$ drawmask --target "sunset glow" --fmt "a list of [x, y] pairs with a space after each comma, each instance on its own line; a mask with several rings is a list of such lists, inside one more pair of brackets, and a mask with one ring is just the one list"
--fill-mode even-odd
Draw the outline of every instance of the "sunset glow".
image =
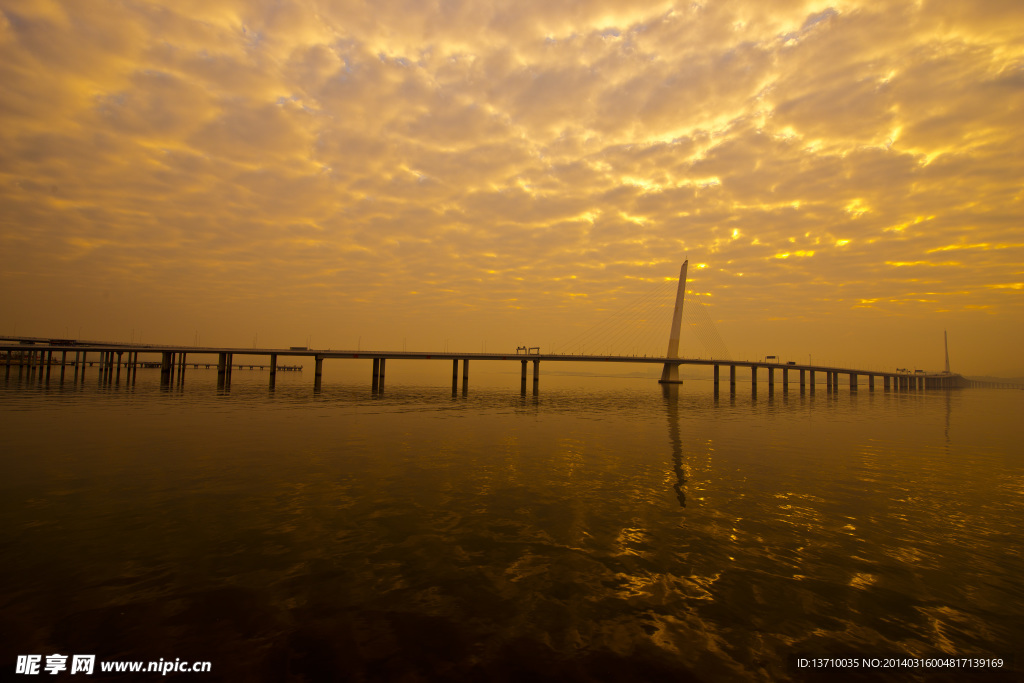
[[689, 277], [730, 348], [739, 358], [820, 356], [851, 365], [942, 367], [942, 331], [948, 329], [952, 367], [965, 374], [1022, 374], [1024, 236], [1024, 4], [1008, 2], [835, 3], [507, 2], [128, 1], [119, 3], [0, 0], [0, 284], [5, 301], [0, 333], [188, 343], [286, 346], [310, 339], [315, 347], [392, 349], [489, 348], [558, 344], [677, 273], [684, 258], [690, 259]]

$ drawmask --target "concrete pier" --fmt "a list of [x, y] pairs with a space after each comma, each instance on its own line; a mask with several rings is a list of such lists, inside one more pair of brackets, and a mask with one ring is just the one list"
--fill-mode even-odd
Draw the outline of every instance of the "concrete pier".
[[752, 392], [756, 393], [757, 387], [757, 375], [758, 365], [751, 365], [751, 374]]
[[768, 367], [768, 386], [770, 395], [774, 393], [774, 367]]
[[533, 393], [536, 394], [538, 393], [539, 385], [539, 368], [540, 360], [533, 360]]
[[453, 396], [457, 394], [458, 388], [458, 366], [459, 362], [457, 358], [453, 359], [452, 382], [452, 392]]
[[464, 357], [463, 362], [462, 385], [462, 391], [463, 395], [466, 395], [468, 391], [468, 379], [469, 375], [468, 370], [468, 365], [469, 359]]
[[322, 381], [322, 376], [323, 356], [318, 355], [314, 357], [315, 361], [314, 382], [314, 391], [318, 393], [321, 389]]
[[788, 383], [789, 385], [788, 372], [789, 372], [788, 368], [782, 368], [783, 388], [783, 393], [786, 394], [788, 393]]
[[380, 360], [379, 371], [378, 392], [383, 391], [384, 389], [386, 369], [386, 358], [382, 357]]
[[380, 358], [373, 358], [372, 364], [371, 391], [374, 393], [378, 392], [379, 388], [380, 370]]
[[160, 383], [161, 386], [169, 386], [170, 382], [172, 355], [170, 352], [164, 352], [161, 354]]
[[735, 396], [736, 388], [736, 365], [730, 365], [730, 393]]
[[277, 354], [270, 354], [270, 367], [269, 388], [274, 389], [276, 384], [277, 362]]
[[720, 366], [716, 363], [713, 367], [713, 389], [716, 396], [719, 391], [720, 370]]
[[869, 373], [868, 378], [868, 386], [869, 392], [874, 391], [875, 387], [875, 375]]
[[850, 381], [850, 391], [854, 392], [858, 390], [858, 377], [857, 373], [852, 372], [849, 373]]

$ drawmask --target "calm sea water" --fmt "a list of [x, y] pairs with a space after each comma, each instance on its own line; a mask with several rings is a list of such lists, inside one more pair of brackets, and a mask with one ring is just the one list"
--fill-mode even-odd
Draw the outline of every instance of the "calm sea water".
[[832, 680], [832, 673], [795, 668], [794, 656], [1001, 656], [1015, 671], [873, 672], [864, 679], [1019, 680], [1024, 598], [1024, 392], [985, 390], [899, 394], [862, 391], [809, 395], [740, 391], [715, 398], [705, 380], [667, 392], [651, 379], [543, 375], [538, 396], [520, 394], [518, 374], [474, 367], [468, 393], [452, 396], [448, 364], [406, 375], [392, 361], [385, 393], [371, 395], [368, 364], [349, 375], [326, 375], [322, 393], [313, 395], [311, 373], [280, 373], [276, 392], [267, 391], [265, 372], [235, 371], [230, 392], [217, 391], [214, 371], [189, 370], [184, 389], [160, 390], [156, 371], [141, 370], [135, 387], [100, 387], [91, 373], [82, 386], [0, 381], [0, 544], [0, 615], [5, 671], [13, 673], [17, 654], [96, 654], [99, 660], [207, 660], [213, 671], [178, 678], [239, 681]]

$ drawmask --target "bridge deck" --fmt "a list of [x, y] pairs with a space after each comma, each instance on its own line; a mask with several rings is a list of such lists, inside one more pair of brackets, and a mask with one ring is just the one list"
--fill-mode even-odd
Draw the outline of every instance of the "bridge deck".
[[593, 354], [536, 354], [461, 352], [444, 351], [438, 352], [412, 351], [250, 348], [141, 344], [68, 340], [52, 340], [41, 338], [0, 336], [0, 351], [120, 352], [194, 354], [249, 356], [307, 357], [313, 359], [463, 360], [514, 361], [598, 362], [663, 364], [747, 367], [884, 376], [942, 377], [947, 375], [941, 372], [919, 372], [895, 370], [873, 370], [813, 364], [794, 364], [749, 360], [694, 358], [675, 358], [629, 355]]

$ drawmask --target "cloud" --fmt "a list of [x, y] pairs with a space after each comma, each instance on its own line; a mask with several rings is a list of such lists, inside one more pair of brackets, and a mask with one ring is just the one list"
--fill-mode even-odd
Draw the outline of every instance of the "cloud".
[[[643, 295], [644, 283], [673, 276], [682, 257], [709, 264], [692, 275], [741, 339], [783, 319], [836, 320], [854, 312], [870, 325], [921, 328], [938, 313], [972, 325], [983, 310], [993, 333], [1008, 334], [1022, 307], [1012, 285], [1022, 278], [1021, 110], [1024, 103], [1024, 57], [1016, 37], [1023, 19], [1017, 3], [786, 3], [458, 2], [125, 2], [115, 13], [76, 3], [0, 1], [0, 244], [5, 266], [0, 281], [7, 295], [31, 282], [50, 303], [47, 314], [15, 307], [14, 315], [63, 330], [66, 316], [89, 315], [97, 292], [124, 289], [167, 313], [152, 322], [170, 336], [201, 300], [219, 302], [207, 339], [232, 337], [232, 330], [313, 320], [329, 335], [378, 325], [383, 338], [398, 328], [378, 312], [393, 308], [424, 332], [473, 312], [475, 324], [494, 330], [518, 329], [522, 322], [501, 312], [531, 309], [539, 336], [557, 337], [563, 324], [588, 326], [608, 301]], [[110, 305], [96, 319], [126, 327], [138, 311]], [[838, 333], [832, 343], [861, 353]]]

